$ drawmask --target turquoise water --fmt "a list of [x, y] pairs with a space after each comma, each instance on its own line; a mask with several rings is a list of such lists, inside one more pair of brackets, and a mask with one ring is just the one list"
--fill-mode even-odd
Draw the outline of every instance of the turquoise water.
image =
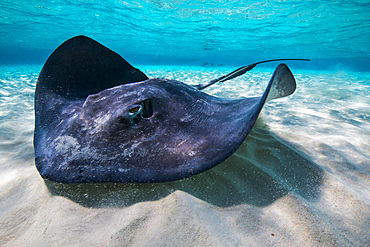
[[346, 1], [233, 1], [215, 0], [211, 1], [195, 0], [128, 1], [118, 0], [96, 1], [92, 0], [76, 1], [69, 0], [43, 1], [1, 0], [0, 5], [0, 63], [43, 63], [49, 54], [65, 40], [77, 35], [86, 35], [102, 43], [122, 55], [130, 62], [145, 64], [177, 64], [200, 65], [205, 63], [240, 66], [261, 60], [284, 57], [295, 58], [312, 58], [312, 63], [296, 63], [301, 68], [326, 69], [350, 69], [356, 71], [370, 71], [370, 4], [368, 0]]

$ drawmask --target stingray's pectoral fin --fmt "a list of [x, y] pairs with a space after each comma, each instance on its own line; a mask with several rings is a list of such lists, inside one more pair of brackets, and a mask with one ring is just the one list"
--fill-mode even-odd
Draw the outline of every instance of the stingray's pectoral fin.
[[295, 90], [296, 88], [296, 84], [295, 79], [292, 73], [286, 64], [282, 63], [276, 69], [263, 96], [262, 99], [266, 102], [267, 102], [274, 99], [280, 98], [291, 95]]
[[55, 50], [50, 56], [44, 65], [38, 79], [38, 88], [42, 87], [65, 98], [76, 99], [83, 99], [88, 97], [89, 95], [96, 94], [105, 89], [120, 85], [147, 80], [148, 78], [144, 73], [134, 67], [116, 53], [92, 39], [85, 36], [77, 36], [66, 41]]

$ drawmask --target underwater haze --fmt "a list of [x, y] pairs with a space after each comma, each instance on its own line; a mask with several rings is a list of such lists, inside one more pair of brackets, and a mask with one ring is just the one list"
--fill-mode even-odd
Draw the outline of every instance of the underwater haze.
[[[346, 1], [239, 1], [171, 0], [119, 1], [69, 0], [37, 1], [0, 0], [0, 246], [368, 246], [370, 242], [370, 0]], [[287, 58], [306, 58], [312, 61], [285, 61], [296, 78], [297, 90], [290, 96], [267, 103], [251, 132], [236, 152], [218, 166], [192, 177], [173, 182], [154, 184], [61, 184], [43, 180], [35, 167], [33, 142], [34, 126], [34, 98], [38, 75], [49, 55], [63, 42], [77, 35], [87, 35], [116, 52], [150, 78], [168, 78], [195, 85], [220, 77], [242, 66], [268, 59]], [[246, 74], [225, 82], [215, 84], [205, 89], [205, 93], [224, 98], [261, 97], [278, 63], [259, 64]]]

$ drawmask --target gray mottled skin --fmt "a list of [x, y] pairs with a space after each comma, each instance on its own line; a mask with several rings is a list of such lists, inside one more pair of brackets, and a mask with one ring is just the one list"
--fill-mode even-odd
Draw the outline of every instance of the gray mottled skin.
[[[42, 177], [53, 181], [65, 183], [114, 182], [166, 182], [191, 176], [215, 166], [231, 155], [243, 141], [253, 126], [266, 100], [282, 97], [291, 94], [295, 89], [294, 77], [285, 64], [280, 64], [262, 97], [232, 100], [213, 97], [179, 81], [160, 79], [144, 79], [145, 75], [141, 74], [131, 82], [127, 80], [121, 85], [101, 85], [94, 82], [93, 85], [99, 85], [97, 91], [92, 89], [86, 93], [79, 94], [85, 84], [67, 89], [55, 90], [55, 81], [51, 88], [44, 78], [50, 78], [47, 62], [40, 75], [36, 91], [35, 104], [36, 118], [34, 144], [35, 148], [36, 165]], [[87, 37], [80, 36], [73, 39], [81, 39], [85, 42]], [[66, 78], [57, 83], [69, 83]], [[133, 73], [142, 73], [131, 67]], [[98, 44], [93, 43], [92, 47]]]

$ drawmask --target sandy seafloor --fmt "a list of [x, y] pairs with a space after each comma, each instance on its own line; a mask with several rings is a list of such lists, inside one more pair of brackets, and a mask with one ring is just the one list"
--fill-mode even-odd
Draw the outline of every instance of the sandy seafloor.
[[[0, 246], [370, 246], [370, 73], [335, 71], [323, 71], [293, 70], [298, 84], [296, 93], [290, 97], [274, 101], [266, 105], [257, 124], [240, 148], [227, 160], [211, 170], [181, 181], [159, 184], [105, 184], [65, 185], [46, 182], [40, 177], [35, 167], [32, 141], [34, 125], [33, 98], [37, 77], [42, 66], [0, 66]], [[274, 69], [257, 68], [244, 76], [209, 88], [205, 92], [222, 97], [244, 97], [261, 95]], [[225, 67], [137, 66], [150, 77], [164, 77], [194, 84], [210, 80], [234, 69]]]

